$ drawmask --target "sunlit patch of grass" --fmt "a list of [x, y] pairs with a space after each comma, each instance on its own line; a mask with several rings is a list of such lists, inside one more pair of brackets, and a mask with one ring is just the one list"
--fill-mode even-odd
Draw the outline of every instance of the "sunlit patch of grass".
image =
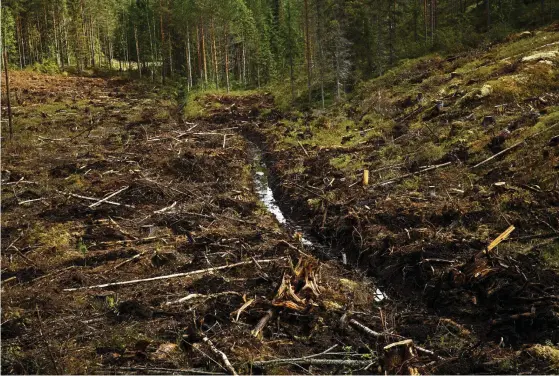
[[332, 158], [329, 162], [331, 166], [339, 170], [347, 172], [355, 172], [363, 169], [364, 164], [361, 155], [357, 154], [357, 155], [343, 154], [339, 156]]
[[521, 39], [513, 42], [503, 43], [497, 49], [494, 54], [495, 59], [503, 59], [503, 58], [516, 56], [520, 54], [524, 54], [533, 51], [539, 47], [544, 45], [559, 41], [559, 34], [555, 32], [540, 31], [535, 33], [535, 35], [531, 37]]

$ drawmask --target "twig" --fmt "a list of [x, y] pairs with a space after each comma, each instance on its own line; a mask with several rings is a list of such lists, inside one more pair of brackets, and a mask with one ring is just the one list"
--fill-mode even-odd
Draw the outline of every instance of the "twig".
[[174, 301], [166, 302], [165, 305], [172, 305], [179, 304], [193, 300], [201, 298], [203, 298], [206, 300], [226, 295], [236, 295], [240, 296], [241, 294], [237, 292], [229, 291], [224, 291], [226, 292], [222, 292], [208, 295], [204, 294], [198, 294], [196, 293], [190, 294], [184, 297]]
[[471, 168], [476, 168], [483, 165], [488, 162], [512, 150], [516, 148], [525, 142], [527, 140], [523, 140], [519, 142], [518, 142], [510, 147], [505, 149], [475, 165]]
[[49, 342], [45, 338], [43, 333], [44, 329], [44, 325], [41, 317], [40, 314], [38, 306], [36, 306], [36, 312], [39, 322], [40, 326], [39, 329], [39, 333], [42, 339], [45, 344], [51, 361], [55, 370], [56, 374], [61, 374], [59, 370], [53, 353]]
[[[283, 363], [289, 363], [291, 362], [304, 360], [311, 359], [324, 355], [328, 354], [339, 345], [335, 344], [326, 350], [320, 353], [302, 357], [298, 358], [284, 359], [276, 359], [265, 361], [256, 361], [252, 363], [255, 365], [259, 365], [259, 366], [272, 364]], [[367, 362], [370, 363], [370, 361]], [[322, 359], [325, 360], [327, 359]]]
[[[375, 338], [379, 338], [385, 336], [395, 338], [400, 340], [406, 338], [397, 334], [385, 333], [380, 333], [375, 331], [360, 323], [353, 319], [350, 319], [348, 323], [358, 330], [363, 332]], [[421, 352], [434, 357], [440, 360], [446, 359], [437, 355], [432, 351], [416, 345], [414, 344], [415, 349], [419, 352]]]
[[89, 206], [89, 208], [93, 208], [98, 206], [109, 199], [119, 194], [129, 188], [129, 186], [126, 186], [113, 193], [94, 203]]
[[306, 155], [308, 158], [309, 156], [309, 154], [308, 153], [300, 141], [298, 141], [298, 143]]
[[377, 332], [360, 323], [353, 319], [349, 319], [349, 324], [358, 330], [376, 338], [380, 338], [385, 334], [378, 332]]
[[274, 314], [274, 310], [273, 309], [269, 309], [266, 313], [266, 315], [262, 317], [258, 323], [251, 332], [251, 336], [258, 337], [269, 321], [270, 321]]
[[452, 162], [447, 162], [445, 163], [431, 166], [419, 171], [402, 175], [392, 179], [379, 183], [376, 184], [370, 187], [375, 187], [388, 185], [396, 182], [403, 179], [426, 172], [434, 170], [440, 168], [448, 166], [452, 164]]
[[[250, 260], [227, 265], [188, 272], [160, 276], [149, 278], [125, 281], [108, 283], [104, 284], [82, 287], [65, 289], [62, 291], [70, 291], [87, 290], [91, 289], [134, 284], [159, 280], [163, 280], [189, 276], [209, 273], [215, 271], [222, 270], [244, 265], [252, 264], [254, 262]], [[258, 264], [275, 262], [286, 259], [283, 256], [282, 258], [272, 259], [258, 260]]]
[[232, 375], [237, 376], [238, 376], [237, 372], [236, 371], [231, 364], [226, 354], [217, 348], [215, 346], [207, 336], [203, 336], [205, 337], [201, 340], [208, 345], [212, 352], [220, 357], [225, 367]]
[[147, 253], [147, 251], [144, 251], [140, 253], [135, 255], [128, 259], [120, 263], [113, 268], [113, 270], [115, 270], [122, 266], [135, 260]]
[[175, 207], [177, 203], [177, 201], [174, 202], [169, 206], [163, 208], [159, 210], [153, 212], [153, 214], [160, 214], [165, 212]]
[[223, 373], [210, 372], [196, 369], [180, 369], [182, 368], [174, 369], [170, 368], [150, 367], [117, 367], [115, 368], [111, 368], [106, 370], [107, 375], [115, 371], [155, 371], [159, 373], [164, 372], [175, 374], [188, 374], [209, 375], [223, 375]]
[[519, 142], [518, 142], [510, 147], [505, 149], [498, 153], [492, 156], [473, 166], [472, 168], [476, 168], [512, 150], [516, 148], [528, 140], [535, 137], [536, 136], [557, 126], [559, 123], [556, 123], [552, 125], [543, 130], [525, 138], [525, 139]]
[[227, 134], [224, 134], [223, 137], [223, 148], [224, 150], [226, 146], [226, 142]]
[[39, 201], [43, 201], [48, 199], [46, 198], [42, 197], [44, 198], [31, 199], [19, 202], [18, 204], [21, 205], [34, 202]]
[[[57, 193], [64, 195], [72, 196], [72, 197], [93, 201], [99, 201], [100, 199], [94, 197], [90, 197], [62, 191], [56, 190]], [[132, 205], [122, 204], [117, 202], [109, 201], [105, 201], [105, 203], [117, 206], [123, 206], [129, 208], [136, 208]]]
[[362, 360], [340, 359], [325, 359], [303, 358], [289, 358], [287, 359], [279, 359], [272, 361], [256, 361], [252, 363], [255, 366], [264, 366], [272, 364], [280, 364], [289, 363], [297, 365], [335, 365], [339, 366], [360, 367], [365, 367], [375, 363], [369, 360]]

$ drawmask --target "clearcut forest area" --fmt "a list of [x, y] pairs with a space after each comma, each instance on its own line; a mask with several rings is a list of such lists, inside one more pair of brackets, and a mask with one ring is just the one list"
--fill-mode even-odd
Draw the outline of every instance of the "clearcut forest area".
[[2, 0], [1, 141], [1, 374], [301, 374], [559, 374], [559, 2], [545, 0]]

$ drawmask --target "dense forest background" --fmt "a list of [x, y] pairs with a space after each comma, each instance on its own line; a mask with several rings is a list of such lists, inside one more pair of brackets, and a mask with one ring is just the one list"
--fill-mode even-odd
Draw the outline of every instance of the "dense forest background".
[[502, 39], [511, 32], [540, 25], [559, 18], [559, 2], [547, 0], [2, 0], [2, 39], [10, 64], [22, 68], [30, 66], [47, 71], [72, 68], [81, 71], [92, 68], [130, 71], [139, 76], [161, 81], [171, 78], [181, 80], [186, 88], [223, 89], [254, 88], [273, 83], [283, 85], [291, 99], [298, 97], [323, 103], [339, 98], [358, 82], [382, 74], [402, 60], [435, 52], [454, 53]]

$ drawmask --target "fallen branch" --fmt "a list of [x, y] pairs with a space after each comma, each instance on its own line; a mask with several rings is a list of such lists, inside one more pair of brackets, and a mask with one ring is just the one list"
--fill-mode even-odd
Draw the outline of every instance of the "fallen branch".
[[115, 270], [122, 266], [135, 260], [147, 253], [147, 251], [142, 251], [144, 252], [139, 253], [124, 261], [120, 263], [113, 268], [113, 270]]
[[[375, 338], [379, 338], [384, 336], [393, 338], [398, 339], [405, 339], [405, 337], [395, 334], [387, 333], [383, 333], [377, 332], [373, 330], [353, 319], [351, 319], [347, 322], [353, 327], [358, 330]], [[440, 360], [444, 360], [444, 358], [435, 354], [433, 351], [424, 348], [414, 344], [414, 348], [419, 352], [432, 356]]]
[[[63, 291], [70, 291], [87, 290], [91, 289], [134, 284], [153, 281], [159, 280], [163, 280], [209, 273], [220, 270], [228, 269], [239, 266], [246, 265], [254, 263], [251, 259], [250, 261], [239, 262], [233, 264], [193, 271], [189, 272], [172, 274], [142, 279], [108, 283], [104, 284], [83, 287], [64, 289]], [[266, 263], [270, 263], [286, 259], [282, 257], [283, 258], [272, 259], [258, 260], [258, 264]]]
[[153, 214], [160, 214], [165, 212], [175, 207], [177, 203], [177, 201], [174, 201], [172, 205], [163, 208], [159, 210], [153, 212]]
[[207, 336], [206, 336], [201, 340], [208, 345], [212, 352], [220, 357], [225, 367], [232, 375], [237, 376], [238, 376], [237, 372], [236, 371], [231, 364], [225, 353], [220, 350], [217, 348], [215, 346]]
[[266, 313], [267, 314], [260, 319], [260, 320], [251, 332], [251, 336], [258, 337], [262, 331], [266, 326], [268, 323], [272, 318], [274, 314], [274, 310], [273, 309], [269, 309]]
[[227, 292], [222, 292], [208, 295], [204, 294], [198, 294], [196, 293], [190, 294], [184, 297], [174, 301], [166, 302], [165, 305], [172, 305], [179, 304], [193, 300], [203, 298], [206, 300], [208, 300], [212, 298], [215, 298], [226, 295], [236, 295], [240, 296], [241, 294], [237, 292], [229, 291], [225, 291]]
[[39, 201], [43, 201], [49, 199], [42, 197], [44, 198], [31, 199], [19, 202], [18, 204], [21, 205], [34, 202]]
[[[291, 363], [295, 361], [298, 361], [312, 359], [320, 356], [329, 354], [329, 353], [339, 345], [335, 344], [326, 350], [320, 353], [302, 357], [298, 358], [282, 359], [276, 359], [265, 361], [256, 361], [251, 364], [259, 366], [274, 364], [283, 363]], [[321, 360], [325, 360], [327, 359], [323, 359]]]
[[515, 144], [510, 147], [505, 149], [475, 165], [471, 168], [476, 168], [483, 165], [488, 162], [512, 150], [516, 148], [525, 142], [527, 140], [523, 140]]
[[448, 166], [452, 164], [452, 162], [447, 162], [445, 163], [431, 166], [416, 172], [405, 174], [389, 180], [379, 183], [376, 184], [370, 187], [372, 187], [385, 186], [415, 175], [421, 174], [425, 172], [431, 171], [437, 169]]
[[[62, 191], [56, 190], [56, 192], [63, 195], [67, 195], [73, 197], [92, 201], [96, 201], [102, 200], [94, 197], [90, 197]], [[123, 206], [129, 208], [136, 208], [132, 205], [122, 204], [120, 203], [106, 200], [105, 203], [117, 206]]]
[[298, 143], [304, 152], [307, 157], [309, 157], [309, 154], [308, 153], [300, 141], [298, 141]]
[[304, 358], [288, 358], [286, 359], [279, 359], [271, 361], [256, 361], [252, 363], [253, 366], [257, 366], [259, 367], [269, 365], [283, 364], [287, 363], [299, 365], [334, 365], [338, 366], [359, 367], [365, 367], [369, 366], [375, 362], [368, 360], [361, 360], [339, 359], [326, 359]]
[[89, 208], [93, 208], [98, 206], [109, 199], [119, 194], [129, 188], [129, 186], [126, 186], [121, 189], [115, 192], [96, 202], [90, 205]]
[[472, 168], [476, 168], [512, 150], [516, 148], [524, 143], [528, 140], [535, 137], [536, 136], [557, 126], [559, 123], [556, 123], [552, 125], [543, 130], [525, 138], [525, 139], [511, 146], [492, 156], [473, 166]]
[[147, 372], [151, 371], [157, 374], [161, 373], [161, 372], [173, 374], [185, 374], [208, 375], [223, 375], [223, 373], [210, 372], [196, 369], [167, 368], [153, 367], [117, 367], [106, 369], [100, 371], [110, 375], [116, 371], [130, 372], [131, 371], [142, 371]]

